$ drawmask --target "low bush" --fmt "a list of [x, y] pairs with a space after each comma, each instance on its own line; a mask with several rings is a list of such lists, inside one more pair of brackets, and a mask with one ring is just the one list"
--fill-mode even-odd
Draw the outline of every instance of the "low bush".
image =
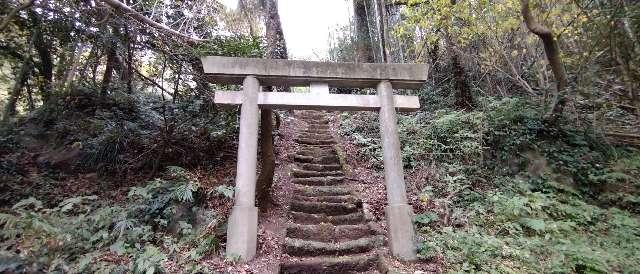
[[[65, 200], [54, 208], [45, 208], [42, 202], [34, 198], [25, 199], [15, 204], [10, 210], [0, 213], [1, 236], [0, 253], [0, 272], [14, 272], [115, 273], [131, 272], [136, 273], [158, 273], [163, 271], [163, 263], [169, 258], [175, 259], [179, 268], [199, 270], [197, 261], [219, 248], [220, 233], [224, 222], [223, 217], [202, 208], [202, 201], [207, 194], [183, 168], [169, 167], [163, 178], [148, 182], [144, 187], [131, 187], [126, 204], [116, 205], [98, 201], [96, 196], [76, 197]], [[220, 195], [214, 191], [210, 194]]]

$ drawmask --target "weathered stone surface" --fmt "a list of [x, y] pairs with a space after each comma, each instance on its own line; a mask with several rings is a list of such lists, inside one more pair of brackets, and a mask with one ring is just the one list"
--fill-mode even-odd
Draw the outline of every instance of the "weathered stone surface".
[[388, 225], [388, 234], [390, 249], [393, 255], [400, 259], [409, 261], [416, 260], [417, 256], [415, 242], [415, 233], [413, 227], [413, 211], [410, 205], [389, 205], [385, 210], [387, 221]]
[[346, 195], [324, 196], [311, 196], [293, 195], [293, 199], [301, 201], [316, 202], [342, 203], [351, 203], [357, 205], [360, 209], [362, 206], [362, 200], [352, 195]]
[[[352, 194], [345, 184], [344, 175], [337, 152], [337, 147], [330, 145], [317, 145], [318, 141], [334, 142], [328, 126], [311, 121], [309, 128], [298, 135], [298, 140], [304, 139], [314, 141], [314, 144], [300, 144], [297, 152], [292, 156], [297, 165], [291, 172], [294, 187], [293, 194], [289, 208], [291, 224], [286, 228], [284, 252], [289, 255], [282, 263], [281, 273], [345, 273], [371, 271], [374, 265], [376, 255], [374, 249], [386, 243], [385, 231], [367, 220], [362, 200]], [[409, 235], [407, 231], [413, 231], [411, 223], [406, 224], [407, 216], [397, 213], [401, 210], [394, 206], [388, 214], [389, 222], [394, 224], [393, 234], [388, 234], [397, 242], [407, 242], [402, 237]], [[309, 119], [322, 120], [323, 116], [312, 113], [304, 113]], [[409, 229], [400, 230], [405, 224]], [[399, 221], [402, 225], [394, 223]]]
[[317, 157], [318, 156], [335, 156], [336, 152], [334, 148], [332, 147], [302, 147], [295, 153], [298, 155]]
[[325, 186], [341, 184], [343, 182], [344, 178], [345, 177], [313, 177], [309, 178], [296, 178], [292, 179], [292, 183], [295, 184], [301, 185], [318, 186]]
[[255, 256], [257, 245], [258, 209], [254, 206], [234, 206], [228, 222], [226, 255], [231, 256], [240, 256], [241, 261], [249, 261]]
[[257, 145], [259, 113], [257, 102], [257, 95], [259, 88], [259, 82], [253, 77], [249, 76], [244, 79], [243, 88], [243, 103], [241, 108], [239, 144], [238, 145], [238, 159], [236, 176], [235, 195], [234, 206], [228, 223], [227, 232], [227, 242], [226, 251], [228, 255], [235, 255], [240, 256], [241, 260], [247, 261], [252, 259], [255, 256], [257, 244], [257, 230], [258, 216], [255, 201], [257, 154]]
[[307, 139], [313, 139], [328, 140], [332, 140], [333, 138], [333, 136], [327, 133], [328, 134], [316, 133], [303, 133], [299, 135], [298, 134], [298, 138]]
[[330, 176], [335, 177], [340, 176], [344, 176], [344, 173], [341, 171], [310, 171], [297, 169], [293, 169], [291, 175], [295, 178], [302, 178], [321, 177]]
[[372, 237], [361, 238], [354, 240], [343, 241], [338, 243], [329, 243], [305, 240], [290, 238], [285, 238], [285, 251], [287, 254], [299, 256], [322, 255], [337, 255], [335, 256], [357, 253], [367, 252], [383, 244], [383, 238], [380, 236], [370, 236]]
[[263, 86], [308, 86], [312, 83], [326, 83], [331, 87], [343, 87], [372, 88], [376, 86], [381, 79], [388, 79], [397, 88], [420, 88], [427, 79], [429, 67], [425, 64], [341, 63], [292, 60], [246, 58], [212, 56], [206, 56], [201, 58], [205, 74], [209, 80], [221, 84], [241, 84], [245, 76], [256, 76]]
[[307, 129], [306, 131], [307, 133], [320, 134], [330, 134], [330, 130], [326, 129]]
[[294, 188], [294, 194], [297, 194], [305, 196], [335, 196], [350, 195], [351, 191], [343, 186], [298, 186]]
[[325, 214], [330, 216], [343, 215], [354, 213], [361, 209], [356, 204], [348, 203], [337, 203], [321, 202], [299, 201], [293, 200], [290, 206], [290, 210], [300, 212], [314, 214]]
[[294, 161], [300, 163], [309, 163], [316, 164], [331, 165], [335, 165], [340, 163], [339, 158], [336, 156], [324, 156], [318, 157], [299, 155], [294, 155]]
[[367, 224], [349, 225], [341, 225], [337, 226], [330, 224], [322, 223], [324, 224], [312, 225], [305, 225], [293, 224], [288, 226], [286, 232], [286, 236], [290, 238], [304, 239], [322, 242], [341, 242], [347, 240], [352, 240], [377, 235]]
[[303, 164], [298, 164], [298, 167], [303, 170], [314, 171], [341, 171], [343, 166], [339, 165], [333, 165], [313, 164], [305, 163]]
[[302, 144], [315, 145], [331, 145], [335, 144], [335, 141], [332, 139], [328, 139], [322, 140], [306, 138], [297, 138], [296, 137], [295, 142]]
[[337, 225], [354, 224], [359, 224], [365, 221], [364, 215], [362, 212], [358, 212], [346, 215], [329, 216], [325, 214], [313, 214], [298, 212], [291, 212], [292, 219], [295, 223], [302, 224], [310, 224], [329, 223]]
[[403, 171], [403, 167], [398, 134], [396, 113], [394, 107], [394, 100], [392, 87], [390, 82], [386, 81], [381, 81], [377, 87], [381, 105], [379, 114], [380, 126], [380, 131], [382, 139], [384, 170], [388, 204], [390, 205], [386, 208], [386, 214], [389, 233], [390, 248], [394, 256], [404, 260], [413, 260], [417, 259], [412, 218], [413, 220], [413, 212], [411, 206], [407, 204], [406, 189]]
[[364, 254], [337, 257], [329, 256], [306, 258], [293, 258], [286, 261], [281, 264], [280, 273], [289, 274], [306, 274], [310, 273], [323, 274], [348, 273], [359, 273], [364, 272], [372, 268], [376, 263], [379, 257], [374, 253], [366, 253]]

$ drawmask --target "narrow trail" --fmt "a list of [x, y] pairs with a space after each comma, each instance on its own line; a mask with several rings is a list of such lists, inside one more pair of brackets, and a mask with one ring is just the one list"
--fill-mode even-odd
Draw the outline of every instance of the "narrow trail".
[[300, 147], [293, 157], [295, 165], [291, 171], [292, 194], [289, 210], [289, 222], [286, 228], [283, 250], [284, 255], [281, 260], [280, 273], [343, 273], [364, 272], [377, 273], [375, 265], [378, 261], [377, 248], [384, 245], [385, 237], [365, 217], [361, 200], [346, 183], [343, 168], [335, 148], [335, 141], [330, 132], [329, 121], [322, 112], [302, 111], [296, 113], [296, 118], [306, 123], [306, 128], [298, 131], [295, 141]]

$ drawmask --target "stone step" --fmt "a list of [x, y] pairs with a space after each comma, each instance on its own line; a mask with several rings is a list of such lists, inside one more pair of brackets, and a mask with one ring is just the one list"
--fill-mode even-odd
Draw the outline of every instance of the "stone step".
[[340, 176], [344, 176], [344, 174], [341, 170], [337, 171], [311, 171], [298, 169], [294, 168], [291, 173], [292, 177], [297, 178], [306, 178], [317, 177], [334, 176], [332, 177]]
[[331, 126], [329, 122], [324, 123], [320, 122], [320, 123], [313, 121], [304, 121], [306, 124], [307, 128], [331, 128]]
[[365, 220], [364, 213], [360, 212], [344, 215], [331, 216], [324, 214], [312, 214], [300, 212], [291, 211], [290, 214], [294, 223], [299, 224], [313, 224], [328, 223], [336, 225], [349, 225], [362, 224]]
[[331, 127], [330, 123], [328, 121], [326, 122], [305, 121], [307, 130], [308, 129], [315, 128], [327, 128], [327, 129]]
[[327, 116], [304, 116], [306, 117], [301, 117], [300, 120], [301, 120], [308, 123], [323, 124], [328, 124], [330, 121], [331, 120], [325, 117]]
[[333, 132], [330, 129], [326, 128], [318, 128], [310, 127], [298, 133], [303, 134], [318, 134], [329, 135]]
[[343, 195], [321, 196], [309, 196], [297, 195], [293, 195], [293, 200], [296, 200], [310, 202], [314, 202], [337, 203], [351, 203], [356, 205], [362, 208], [362, 200], [353, 195]]
[[339, 164], [339, 160], [337, 156], [325, 156], [317, 157], [298, 155], [294, 155], [294, 161], [298, 163], [308, 163], [317, 164], [332, 165]]
[[296, 118], [303, 120], [310, 119], [308, 120], [321, 119], [328, 119], [326, 115], [323, 113], [301, 113], [297, 115], [296, 114]]
[[335, 140], [331, 139], [323, 140], [316, 139], [302, 138], [295, 138], [294, 140], [295, 142], [300, 144], [315, 145], [333, 145], [336, 143]]
[[360, 238], [369, 237], [377, 234], [378, 233], [367, 224], [353, 225], [340, 225], [336, 226], [331, 224], [322, 223], [324, 224], [312, 225], [306, 225], [292, 224], [287, 227], [286, 232], [286, 237], [324, 242], [338, 242], [351, 240], [355, 240]]
[[305, 186], [299, 185], [293, 189], [294, 194], [310, 197], [329, 196], [338, 196], [351, 195], [351, 190], [343, 186]]
[[342, 171], [342, 166], [340, 165], [333, 165], [319, 164], [303, 163], [299, 163], [301, 164], [297, 164], [297, 167], [302, 170], [311, 171], [323, 172], [328, 171]]
[[326, 131], [328, 135], [329, 133], [330, 135], [331, 127], [328, 125], [308, 125], [303, 132], [323, 131]]
[[329, 186], [342, 184], [345, 178], [346, 177], [340, 176], [335, 177], [329, 176], [325, 177], [321, 177], [301, 178], [293, 178], [291, 182], [294, 184], [300, 185], [315, 186]]
[[285, 238], [284, 250], [287, 254], [295, 256], [307, 256], [330, 255], [336, 256], [368, 252], [377, 247], [381, 246], [384, 242], [384, 238], [378, 235], [374, 236], [352, 240], [344, 241], [333, 243], [329, 243], [298, 239], [292, 238]]
[[329, 216], [345, 215], [358, 212], [363, 209], [356, 204], [352, 203], [337, 203], [323, 202], [301, 201], [293, 200], [290, 205], [290, 210], [304, 213], [315, 214], [325, 214]]
[[303, 147], [298, 149], [298, 151], [294, 154], [305, 156], [310, 156], [314, 157], [321, 156], [333, 156], [337, 155], [336, 150], [332, 147]]
[[333, 140], [333, 136], [330, 134], [326, 133], [317, 133], [307, 132], [303, 132], [298, 135], [298, 138], [310, 139], [329, 140], [329, 139]]
[[309, 258], [290, 258], [281, 263], [280, 269], [280, 273], [287, 274], [323, 274], [346, 273], [360, 273], [368, 271], [374, 268], [378, 261], [378, 255], [373, 252], [362, 254], [336, 257], [332, 256], [324, 256]]
[[328, 125], [330, 124], [330, 120], [326, 118], [316, 117], [304, 117], [306, 118], [299, 119], [299, 120], [304, 122], [309, 125]]

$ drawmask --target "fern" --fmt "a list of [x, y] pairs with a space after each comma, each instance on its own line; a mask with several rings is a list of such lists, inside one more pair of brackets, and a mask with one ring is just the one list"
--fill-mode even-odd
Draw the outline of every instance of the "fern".
[[97, 199], [97, 196], [84, 196], [80, 197], [75, 197], [67, 199], [61, 202], [54, 210], [56, 210], [62, 213], [65, 213], [72, 209], [75, 205], [81, 204], [83, 202]]
[[33, 210], [38, 210], [42, 208], [43, 206], [42, 202], [38, 200], [33, 197], [30, 197], [30, 198], [22, 200], [15, 204], [12, 208], [14, 210], [18, 210], [25, 209], [29, 206], [33, 206]]
[[171, 196], [175, 199], [180, 202], [192, 202], [194, 201], [193, 194], [195, 192], [199, 189], [197, 183], [191, 182], [186, 182], [171, 189]]
[[0, 231], [0, 236], [1, 234], [4, 238], [13, 239], [16, 237], [19, 232], [17, 228], [17, 224], [19, 220], [19, 218], [13, 215], [4, 213], [0, 213], [0, 225], [2, 225], [2, 231]]
[[118, 238], [122, 237], [122, 236], [126, 231], [131, 230], [134, 226], [134, 221], [133, 221], [129, 219], [123, 219], [125, 220], [121, 220], [115, 223], [113, 230], [114, 232], [118, 232]]
[[137, 256], [134, 262], [133, 273], [140, 273], [151, 274], [162, 271], [161, 263], [168, 257], [159, 250], [156, 246], [150, 245], [146, 245], [143, 253], [142, 253]]

